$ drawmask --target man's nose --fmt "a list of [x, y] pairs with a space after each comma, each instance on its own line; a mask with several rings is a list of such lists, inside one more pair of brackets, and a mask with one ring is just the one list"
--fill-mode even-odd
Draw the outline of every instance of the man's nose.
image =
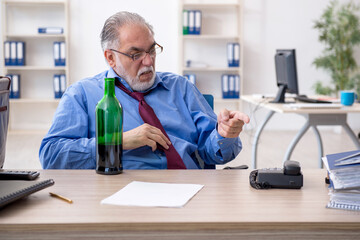
[[154, 62], [154, 58], [153, 57], [152, 58], [150, 54], [146, 53], [146, 54], [143, 60], [142, 59], [142, 64], [146, 66], [152, 66]]

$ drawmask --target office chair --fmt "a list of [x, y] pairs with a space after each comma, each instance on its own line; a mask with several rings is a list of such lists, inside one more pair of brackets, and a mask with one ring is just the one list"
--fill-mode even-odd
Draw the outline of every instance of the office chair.
[[9, 92], [11, 82], [10, 78], [0, 76], [0, 169], [2, 168], [4, 163], [5, 157], [6, 143], [8, 127], [9, 119]]
[[[204, 169], [216, 169], [216, 165], [210, 164], [205, 163], [200, 157], [196, 151], [195, 153], [197, 158], [200, 164], [200, 166]], [[209, 94], [203, 94], [203, 95], [205, 99], [208, 103], [213, 110], [214, 108], [214, 99], [213, 95]], [[228, 167], [230, 166], [223, 168], [226, 169], [246, 169], [249, 167], [246, 165], [241, 165], [240, 166], [232, 167]]]

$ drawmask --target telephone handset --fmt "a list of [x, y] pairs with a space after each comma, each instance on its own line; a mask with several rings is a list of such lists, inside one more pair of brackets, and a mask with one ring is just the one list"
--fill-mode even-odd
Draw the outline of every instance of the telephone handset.
[[277, 168], [268, 168], [256, 170], [252, 171], [249, 178], [251, 186], [257, 189], [279, 188], [292, 189], [300, 189], [303, 185], [303, 177], [300, 166], [299, 162], [295, 161], [287, 160], [289, 161], [285, 161], [283, 169]]

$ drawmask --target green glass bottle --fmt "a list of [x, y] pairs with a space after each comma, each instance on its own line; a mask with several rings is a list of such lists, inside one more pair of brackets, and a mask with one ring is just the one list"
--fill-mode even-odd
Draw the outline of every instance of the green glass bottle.
[[122, 149], [123, 127], [123, 112], [120, 104], [115, 95], [115, 78], [105, 78], [104, 96], [98, 103], [96, 107], [96, 162], [97, 160], [96, 172], [100, 174], [112, 175], [121, 173], [123, 169], [122, 164]]

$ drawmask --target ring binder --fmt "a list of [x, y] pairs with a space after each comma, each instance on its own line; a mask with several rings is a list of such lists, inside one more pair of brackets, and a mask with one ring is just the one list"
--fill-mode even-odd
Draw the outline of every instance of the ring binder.
[[4, 180], [0, 181], [0, 208], [1, 208], [13, 202], [29, 195], [36, 192], [53, 185], [55, 183], [53, 179], [48, 179], [48, 180], [33, 182], [35, 181], [30, 181]]

